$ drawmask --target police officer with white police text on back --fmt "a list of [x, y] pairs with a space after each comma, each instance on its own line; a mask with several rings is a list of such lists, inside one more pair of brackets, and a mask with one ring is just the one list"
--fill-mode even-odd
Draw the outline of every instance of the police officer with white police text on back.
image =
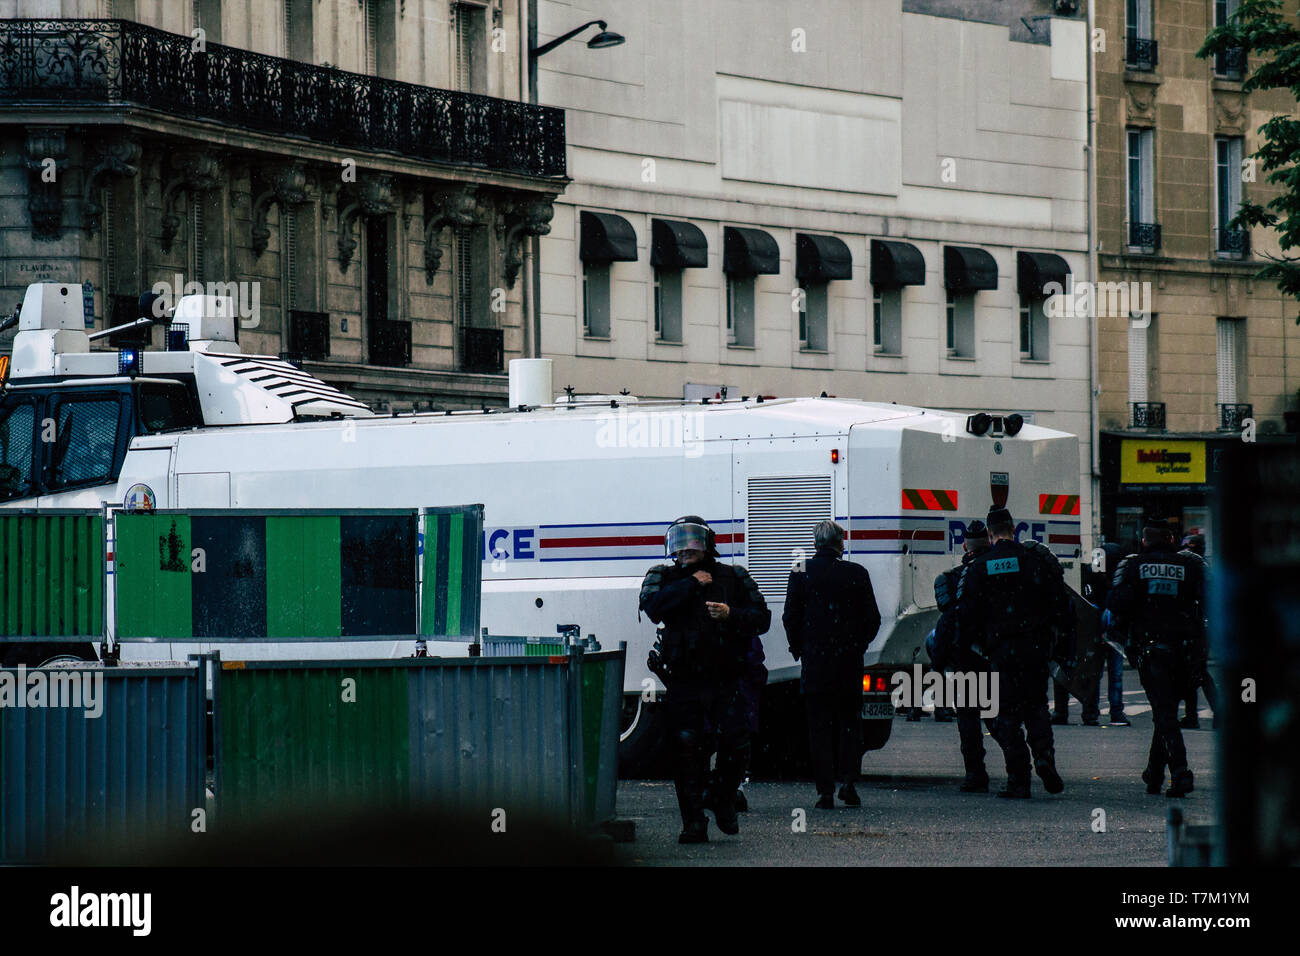
[[1159, 794], [1167, 765], [1172, 778], [1166, 796], [1181, 797], [1193, 790], [1193, 780], [1177, 715], [1178, 702], [1190, 685], [1199, 684], [1206, 657], [1204, 618], [1204, 562], [1196, 555], [1176, 552], [1174, 533], [1165, 521], [1153, 519], [1143, 528], [1142, 553], [1127, 555], [1117, 568], [1102, 620], [1108, 640], [1122, 639], [1130, 662], [1137, 667], [1152, 708], [1154, 727], [1147, 768], [1141, 773], [1149, 794]]
[[1053, 737], [1046, 690], [1053, 643], [1058, 634], [1073, 636], [1074, 611], [1060, 565], [1046, 549], [1017, 543], [1014, 522], [1008, 510], [997, 506], [989, 512], [986, 522], [992, 545], [963, 566], [958, 583], [956, 621], [958, 647], [984, 655], [997, 677], [998, 703], [995, 736], [1004, 751], [1008, 780], [998, 797], [1030, 798], [1030, 758], [1048, 793], [1061, 793], [1065, 786], [1055, 766]]

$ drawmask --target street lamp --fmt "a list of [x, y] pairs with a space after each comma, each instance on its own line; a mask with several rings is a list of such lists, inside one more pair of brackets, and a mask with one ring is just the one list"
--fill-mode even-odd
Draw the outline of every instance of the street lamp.
[[547, 53], [571, 39], [588, 27], [595, 25], [599, 26], [600, 31], [587, 41], [587, 46], [592, 49], [601, 49], [619, 45], [625, 42], [625, 38], [621, 35], [607, 30], [607, 23], [602, 20], [593, 20], [545, 44], [530, 49], [530, 57], [534, 60]]

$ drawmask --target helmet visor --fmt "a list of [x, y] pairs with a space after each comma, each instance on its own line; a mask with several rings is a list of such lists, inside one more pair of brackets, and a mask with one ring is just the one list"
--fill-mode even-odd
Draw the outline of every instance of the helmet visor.
[[704, 525], [689, 523], [675, 524], [669, 528], [666, 537], [666, 549], [668, 554], [675, 555], [682, 551], [689, 550], [707, 551], [708, 529]]

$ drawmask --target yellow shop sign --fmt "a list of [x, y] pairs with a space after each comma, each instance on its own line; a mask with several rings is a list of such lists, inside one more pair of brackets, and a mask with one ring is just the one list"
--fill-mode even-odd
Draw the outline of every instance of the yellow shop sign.
[[1120, 480], [1122, 484], [1141, 484], [1176, 483], [1203, 484], [1206, 480], [1206, 462], [1205, 443], [1201, 441], [1173, 441], [1126, 439], [1122, 443]]

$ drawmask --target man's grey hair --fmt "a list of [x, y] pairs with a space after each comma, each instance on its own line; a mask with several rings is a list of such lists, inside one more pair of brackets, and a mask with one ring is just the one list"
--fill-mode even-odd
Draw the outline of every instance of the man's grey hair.
[[842, 546], [846, 535], [844, 529], [834, 521], [827, 519], [819, 522], [814, 529], [814, 541], [817, 548]]

